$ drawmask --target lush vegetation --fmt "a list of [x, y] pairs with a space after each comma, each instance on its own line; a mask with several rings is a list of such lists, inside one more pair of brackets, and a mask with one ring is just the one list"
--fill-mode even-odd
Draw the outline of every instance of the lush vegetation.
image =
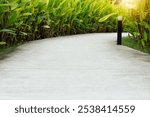
[[134, 49], [142, 52], [150, 54], [150, 47], [147, 46], [143, 47], [142, 48], [141, 43], [132, 38], [126, 37], [124, 37], [123, 40], [123, 42], [122, 42], [124, 46], [126, 46]]
[[0, 3], [0, 46], [2, 47], [11, 46], [17, 43], [19, 43], [32, 40], [40, 39], [57, 36], [75, 34], [83, 33], [100, 32], [105, 32], [116, 31], [116, 18], [118, 11], [113, 6], [110, 2], [109, 0], [1, 0]]
[[129, 42], [133, 43], [131, 42], [136, 42], [137, 46], [139, 46], [139, 47], [144, 49], [145, 48], [150, 48], [150, 0], [135, 0], [136, 2], [134, 3], [135, 5], [129, 9], [128, 10], [126, 14], [126, 18], [127, 17], [124, 26], [125, 24], [126, 28], [125, 30], [130, 33], [129, 38], [132, 40]]
[[[0, 0], [0, 48], [4, 48], [12, 46], [23, 42], [52, 37], [66, 35], [86, 33], [99, 32], [112, 32], [117, 31], [116, 26], [117, 28], [117, 15], [122, 15], [125, 19], [123, 20], [125, 29], [123, 30], [130, 33], [129, 37], [135, 41], [142, 47], [150, 47], [150, 0], [123, 0], [122, 1], [123, 5], [118, 2], [122, 0], [120, 0], [61, 0]], [[126, 7], [123, 1], [134, 1], [134, 7]]]

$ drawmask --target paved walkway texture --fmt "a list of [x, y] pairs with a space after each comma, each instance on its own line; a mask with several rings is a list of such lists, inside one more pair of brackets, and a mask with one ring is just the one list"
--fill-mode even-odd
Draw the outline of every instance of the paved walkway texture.
[[116, 33], [111, 33], [105, 34], [90, 34], [71, 36], [61, 37], [30, 42], [19, 47], [5, 59], [0, 61], [0, 99], [150, 99], [150, 56], [132, 49], [122, 46], [116, 46]]

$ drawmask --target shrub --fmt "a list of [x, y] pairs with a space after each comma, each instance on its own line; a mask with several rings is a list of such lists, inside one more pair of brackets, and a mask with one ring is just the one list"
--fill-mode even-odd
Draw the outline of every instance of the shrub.
[[127, 30], [130, 34], [130, 38], [136, 40], [143, 48], [147, 46], [149, 46], [150, 48], [150, 6], [149, 8], [150, 4], [150, 1], [148, 0], [142, 0], [142, 3], [141, 0], [138, 0], [137, 4], [136, 5], [135, 9], [131, 10], [130, 13], [129, 15], [128, 13], [128, 21], [127, 19], [125, 26], [126, 24], [126, 32]]
[[45, 38], [50, 37], [65, 35], [85, 33], [98, 32], [109, 32], [116, 31], [116, 21], [117, 11], [115, 7], [110, 2], [110, 0], [1, 0], [0, 3], [0, 47], [5, 45], [6, 46], [11, 46], [17, 43], [28, 41]]

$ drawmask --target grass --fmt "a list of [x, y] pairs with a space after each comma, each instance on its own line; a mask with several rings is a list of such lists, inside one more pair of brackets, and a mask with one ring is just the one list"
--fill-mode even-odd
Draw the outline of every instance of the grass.
[[147, 46], [143, 48], [143, 47], [140, 46], [142, 45], [135, 40], [131, 39], [128, 37], [124, 37], [123, 40], [122, 44], [125, 46], [129, 47], [142, 52], [150, 54], [150, 47]]

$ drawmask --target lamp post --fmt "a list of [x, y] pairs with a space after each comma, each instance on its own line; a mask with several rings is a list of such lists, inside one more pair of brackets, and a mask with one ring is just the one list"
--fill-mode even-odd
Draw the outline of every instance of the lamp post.
[[117, 39], [117, 45], [122, 45], [122, 16], [118, 16], [118, 26]]
[[[117, 45], [122, 45], [122, 33], [123, 29], [122, 22], [122, 16], [118, 16], [118, 26], [117, 39]], [[121, 3], [119, 4], [121, 4], [127, 8], [129, 10], [135, 8], [135, 2], [139, 1], [137, 0], [121, 0]]]

